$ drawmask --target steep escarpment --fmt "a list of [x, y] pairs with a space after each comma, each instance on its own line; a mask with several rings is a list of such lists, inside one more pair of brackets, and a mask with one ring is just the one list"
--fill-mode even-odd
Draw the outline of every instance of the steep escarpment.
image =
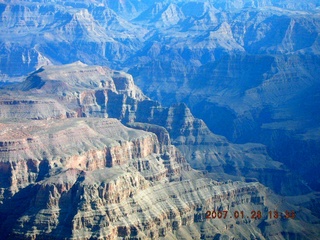
[[[125, 127], [117, 119], [89, 118], [69, 118], [67, 119], [1, 121], [0, 167], [1, 171], [1, 195], [0, 212], [1, 218], [0, 227], [3, 239], [34, 239], [43, 238], [58, 239], [65, 238], [70, 239], [77, 238], [81, 239], [98, 238], [116, 239], [117, 237], [164, 238], [179, 239], [190, 234], [196, 238], [203, 236], [217, 236], [221, 235], [250, 237], [250, 235], [266, 237], [270, 231], [261, 231], [260, 223], [269, 222], [266, 214], [257, 220], [251, 219], [250, 211], [266, 211], [275, 207], [280, 211], [287, 209], [298, 212], [298, 208], [285, 202], [278, 205], [279, 198], [259, 183], [231, 182], [216, 182], [191, 169], [182, 155], [171, 143], [167, 132], [163, 127], [147, 124], [133, 123], [133, 127], [150, 130], [148, 132]], [[302, 214], [288, 224], [293, 227], [285, 229], [280, 220], [276, 227], [278, 235], [286, 233], [304, 237], [315, 235], [315, 229], [304, 218]], [[205, 219], [206, 211], [214, 209], [227, 210], [232, 212], [231, 219]], [[247, 212], [248, 217], [240, 221], [233, 217], [233, 211], [240, 208]], [[307, 226], [310, 231], [304, 235], [294, 230], [294, 226], [300, 222]]]
[[[163, 27], [163, 32], [157, 32], [152, 39], [157, 41], [148, 45], [134, 57], [138, 61], [132, 61], [133, 66], [128, 70], [134, 77], [138, 86], [149, 96], [167, 106], [177, 102], [185, 102], [196, 117], [203, 120], [212, 132], [224, 136], [233, 143], [257, 142], [266, 145], [271, 157], [287, 166], [293, 172], [302, 178], [315, 190], [319, 190], [319, 183], [314, 177], [314, 168], [319, 169], [319, 153], [319, 137], [309, 137], [312, 132], [319, 136], [319, 111], [317, 111], [319, 103], [319, 17], [316, 2], [301, 3], [296, 1], [268, 2], [246, 1], [241, 2], [231, 1], [220, 1], [213, 3], [206, 1], [202, 3], [180, 3], [180, 10], [184, 13], [186, 18], [176, 23], [171, 27]], [[151, 21], [158, 24], [162, 20], [156, 17]], [[194, 6], [194, 12], [187, 7], [188, 4]], [[169, 7], [164, 4], [163, 9]]]
[[[206, 171], [211, 178], [219, 180], [235, 179], [245, 181], [258, 181], [271, 188], [278, 193], [286, 195], [297, 195], [309, 192], [310, 188], [299, 178], [295, 175], [291, 174], [288, 168], [282, 163], [278, 161], [274, 161], [268, 154], [266, 146], [257, 143], [235, 144], [231, 143], [224, 137], [213, 134], [202, 120], [195, 118], [185, 104], [178, 104], [168, 108], [156, 106], [152, 107], [152, 112], [149, 117], [140, 119], [138, 113], [136, 121], [146, 122], [162, 126], [167, 130], [172, 142], [183, 154], [189, 163], [193, 168]], [[146, 125], [142, 128], [144, 124], [130, 123], [129, 126], [141, 129], [151, 129]]]
[[[1, 88], [6, 87], [0, 91], [0, 238], [7, 239], [130, 239], [234, 239], [314, 239], [319, 237], [319, 196], [309, 188], [319, 189], [318, 173], [319, 167], [319, 82], [319, 4], [315, 1], [206, 1], [181, 0], [161, 1], [134, 0], [118, 1], [8, 1], [0, 2], [0, 82]], [[150, 96], [167, 106], [180, 101], [188, 103], [165, 107], [148, 98], [135, 86], [131, 75], [99, 65], [126, 70], [133, 74], [139, 86]], [[228, 217], [205, 219], [207, 211], [218, 213], [229, 210]], [[281, 194], [294, 196], [282, 198], [275, 196], [260, 183]], [[26, 80], [18, 84], [7, 84], [10, 80]], [[201, 172], [193, 171], [185, 160]], [[193, 114], [204, 120], [194, 119]], [[211, 131], [227, 136], [214, 135]]]
[[[1, 131], [1, 193], [2, 191], [1, 201], [6, 196], [11, 196], [20, 189], [30, 184], [43, 179], [56, 169], [73, 168], [89, 171], [102, 168], [126, 164], [129, 162], [135, 166], [134, 161], [139, 165], [143, 162], [149, 166], [141, 167], [139, 171], [149, 170], [149, 174], [155, 173], [159, 170], [164, 176], [175, 173], [179, 173], [182, 167], [188, 168], [184, 159], [174, 148], [169, 145], [164, 145], [160, 146], [155, 134], [125, 128], [121, 123], [114, 119], [69, 119], [67, 120], [35, 121], [28, 121], [12, 123], [3, 123]], [[161, 165], [154, 166], [153, 163], [148, 164], [148, 158], [154, 159], [157, 155], [160, 161], [162, 154], [165, 162]], [[172, 160], [171, 155], [175, 157]], [[176, 164], [171, 161], [177, 161]]]
[[[309, 188], [303, 184], [301, 180], [290, 174], [286, 166], [279, 162], [273, 160], [268, 154], [265, 146], [251, 143], [243, 144], [231, 144], [226, 138], [213, 134], [202, 120], [195, 118], [188, 107], [184, 104], [177, 104], [170, 107], [163, 107], [157, 102], [149, 99], [135, 86], [131, 75], [99, 66], [89, 66], [78, 62], [69, 65], [44, 67], [33, 73], [23, 82], [9, 87], [8, 89], [22, 91], [20, 98], [26, 95], [35, 102], [46, 103], [45, 99], [50, 99], [63, 107], [61, 116], [57, 117], [56, 113], [45, 108], [41, 108], [31, 102], [24, 108], [23, 102], [16, 101], [14, 105], [7, 106], [9, 112], [15, 112], [17, 118], [46, 119], [84, 117], [115, 117], [132, 127], [154, 132], [163, 146], [172, 143], [180, 149], [188, 162], [196, 169], [207, 171], [211, 177], [217, 180], [226, 180], [230, 179], [254, 181], [258, 180], [278, 193], [293, 195], [309, 192]], [[3, 99], [7, 102], [16, 96], [15, 91], [5, 91]], [[15, 109], [33, 109], [29, 115], [25, 115]], [[32, 117], [32, 113], [37, 113], [36, 117]], [[108, 167], [114, 164], [107, 162]], [[3, 118], [10, 117], [3, 114]], [[147, 163], [136, 163], [143, 165]], [[144, 124], [149, 123], [153, 125]]]
[[[212, 134], [203, 121], [195, 118], [185, 104], [178, 104], [168, 108], [145, 97], [135, 85], [130, 75], [97, 66], [88, 66], [81, 63], [68, 65], [42, 68], [30, 75], [25, 82], [4, 89], [0, 137], [0, 218], [0, 230], [4, 239], [48, 239], [132, 238], [151, 239], [165, 238], [178, 239], [185, 238], [252, 237], [267, 238], [274, 234], [283, 237], [290, 235], [302, 238], [316, 236], [317, 219], [306, 207], [302, 209], [281, 199], [255, 180], [257, 179], [280, 193], [292, 193], [290, 189], [276, 189], [275, 181], [281, 182], [281, 187], [288, 178], [285, 167], [269, 158], [263, 145], [256, 144], [240, 145], [230, 144], [225, 138]], [[280, 219], [276, 222], [267, 217], [270, 209], [299, 212], [299, 216], [290, 220]], [[206, 212], [213, 211], [230, 211], [228, 218], [206, 219]], [[264, 212], [263, 217], [253, 218], [252, 211]], [[243, 209], [243, 219], [238, 219], [233, 213]], [[304, 234], [296, 225], [303, 225], [309, 232]], [[55, 107], [60, 110], [60, 116], [49, 110]], [[194, 171], [186, 160], [199, 169], [207, 171]], [[22, 110], [33, 109], [25, 115]], [[275, 179], [278, 172], [283, 175]], [[119, 120], [115, 119], [110, 116], [117, 116]]]
[[[89, 174], [86, 178], [86, 183], [96, 185], [101, 177], [106, 182], [105, 189], [100, 194], [105, 200], [105, 204], [114, 204], [148, 187], [152, 181], [172, 181], [179, 180], [182, 172], [189, 172], [190, 168], [180, 153], [172, 146], [162, 144], [161, 149], [156, 135], [152, 133], [126, 128], [116, 119], [82, 119], [74, 118], [72, 119], [42, 121], [6, 122], [1, 123], [1, 216], [6, 216], [7, 222], [2, 218], [1, 226], [4, 232], [8, 232], [5, 228], [6, 224], [11, 224], [15, 216], [6, 212], [9, 202], [27, 191], [37, 209], [45, 212], [48, 205], [55, 209], [60, 206], [62, 211], [67, 210], [62, 208], [58, 195], [71, 189], [76, 180], [84, 175]], [[43, 227], [43, 221], [41, 217], [32, 223], [27, 220], [29, 216], [23, 215], [22, 219], [33, 226]], [[79, 189], [78, 197], [84, 198], [84, 190]], [[54, 222], [58, 220], [55, 214], [48, 219]], [[29, 237], [27, 232], [21, 231], [22, 236]], [[61, 225], [65, 228], [69, 227], [65, 222]], [[87, 200], [92, 201], [90, 193]], [[32, 206], [30, 213], [35, 214]], [[52, 235], [58, 239], [59, 235]], [[22, 212], [15, 212], [16, 215]], [[35, 230], [34, 235], [38, 235]], [[26, 204], [30, 203], [28, 199]]]
[[[4, 118], [16, 117], [27, 118], [36, 118], [40, 119], [59, 118], [58, 113], [63, 117], [107, 117], [116, 118], [126, 121], [132, 121], [136, 117], [130, 113], [135, 112], [138, 103], [148, 99], [134, 83], [132, 76], [124, 72], [112, 70], [106, 67], [96, 66], [89, 66], [80, 62], [76, 62], [68, 65], [42, 67], [28, 76], [24, 82], [8, 87], [2, 92], [4, 93], [1, 97], [3, 104], [9, 105], [11, 100], [15, 105], [1, 109]], [[26, 98], [27, 95], [31, 102], [16, 101], [13, 99]], [[29, 116], [26, 112], [24, 115], [21, 109], [26, 109], [30, 109]], [[40, 106], [48, 104], [48, 110]], [[51, 102], [45, 99], [52, 99]], [[22, 93], [17, 93], [17, 91], [22, 91]]]
[[[318, 160], [319, 130], [319, 112], [316, 108], [319, 104], [319, 84], [317, 80], [319, 73], [319, 4], [315, 1], [222, 1], [173, 1], [128, 1], [116, 3], [105, 1], [90, 2], [58, 1], [7, 1], [0, 4], [1, 19], [0, 24], [3, 33], [0, 37], [0, 80], [7, 81], [25, 76], [42, 66], [71, 63], [80, 60], [87, 64], [105, 65], [118, 69], [125, 69], [134, 76], [139, 87], [149, 96], [167, 106], [177, 102], [185, 102], [196, 117], [203, 119], [211, 131], [224, 136], [230, 141], [236, 143], [258, 142], [267, 145], [268, 151], [272, 158], [283, 163], [300, 176], [315, 190], [320, 188], [313, 169], [319, 169], [319, 164], [314, 166], [314, 159]], [[61, 97], [68, 103], [67, 116], [83, 116], [114, 117], [131, 121], [135, 119], [136, 104], [131, 95], [114, 94], [114, 89], [107, 90], [95, 90], [74, 92]], [[24, 87], [55, 89], [51, 92], [63, 91], [69, 86], [51, 81], [42, 86], [42, 81], [33, 79], [33, 84]], [[37, 118], [46, 118], [47, 113], [39, 112]], [[99, 87], [103, 82], [93, 81]], [[90, 80], [90, 73], [85, 77]], [[57, 113], [56, 118], [63, 114]], [[306, 165], [302, 168], [300, 162]]]
[[[250, 238], [250, 236], [258, 236], [263, 239], [273, 235], [283, 236], [287, 234], [301, 238], [308, 238], [316, 233], [316, 227], [304, 222], [305, 213], [293, 220], [288, 220], [283, 226], [280, 219], [271, 221], [267, 218], [267, 211], [276, 207], [280, 212], [288, 210], [299, 211], [296, 207], [283, 203], [259, 184], [238, 182], [220, 183], [201, 178], [198, 173], [197, 180], [193, 180], [195, 175], [183, 173], [183, 180], [170, 182], [157, 181], [149, 182], [140, 175], [134, 169], [117, 167], [104, 169], [88, 172], [72, 169], [62, 172], [51, 178], [42, 181], [32, 186], [18, 196], [11, 199], [11, 206], [7, 209], [0, 209], [4, 220], [2, 231], [10, 239], [31, 239], [45, 237], [52, 239], [71, 238], [89, 239], [94, 238], [116, 239], [119, 237], [124, 238], [159, 239], [164, 238], [179, 239], [190, 236], [197, 238], [201, 237], [207, 239], [221, 236]], [[228, 211], [228, 219], [206, 219], [206, 212], [218, 209]], [[234, 217], [234, 212], [240, 208], [246, 213], [245, 218], [238, 219]], [[263, 217], [255, 219], [251, 216], [252, 209], [263, 212]], [[299, 229], [293, 229], [302, 223], [309, 231], [302, 234]], [[10, 219], [4, 215], [8, 211], [12, 211]], [[311, 216], [312, 222], [317, 219]], [[259, 229], [263, 226], [264, 233]]]

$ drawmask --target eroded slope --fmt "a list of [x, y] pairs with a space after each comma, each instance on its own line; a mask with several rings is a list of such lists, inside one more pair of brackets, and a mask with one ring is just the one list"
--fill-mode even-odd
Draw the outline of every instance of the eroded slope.
[[[306, 222], [317, 222], [317, 218], [298, 208], [285, 202], [258, 183], [230, 182], [219, 183], [204, 177], [202, 173], [192, 170], [178, 150], [165, 141], [159, 142], [156, 134], [124, 127], [117, 119], [73, 118], [64, 120], [55, 120], [11, 122], [1, 121], [1, 184], [2, 202], [0, 208], [2, 237], [8, 239], [36, 239], [40, 238], [61, 239], [87, 239], [92, 238], [117, 239], [117, 237], [151, 239], [166, 238], [179, 239], [190, 236], [197, 238], [223, 235], [247, 238], [252, 235], [264, 238], [275, 234], [281, 237], [290, 234], [300, 238], [306, 238], [316, 234], [316, 225], [313, 226]], [[233, 218], [205, 220], [206, 210], [221, 209], [233, 212], [240, 208], [249, 216], [241, 220]], [[267, 211], [275, 208], [281, 212], [288, 210], [297, 212], [297, 218], [288, 220], [268, 220]], [[264, 212], [260, 219], [251, 219], [251, 210]], [[308, 233], [303, 233], [295, 227], [301, 224], [308, 229]], [[165, 136], [166, 132], [160, 133], [158, 128], [159, 135]]]

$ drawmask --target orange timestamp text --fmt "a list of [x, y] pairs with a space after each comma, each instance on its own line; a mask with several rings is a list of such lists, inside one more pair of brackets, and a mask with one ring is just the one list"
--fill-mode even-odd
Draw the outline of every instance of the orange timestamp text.
[[297, 216], [296, 215], [295, 211], [291, 210], [291, 211], [287, 210], [283, 212], [280, 212], [276, 210], [266, 212], [262, 213], [262, 211], [258, 210], [252, 210], [249, 214], [244, 212], [245, 211], [240, 211], [234, 210], [236, 211], [230, 211], [226, 210], [220, 211], [212, 210], [214, 211], [206, 211], [205, 216], [206, 219], [226, 219], [230, 218], [237, 219], [247, 219], [245, 218], [252, 219], [259, 219], [263, 218], [274, 219], [293, 219]]

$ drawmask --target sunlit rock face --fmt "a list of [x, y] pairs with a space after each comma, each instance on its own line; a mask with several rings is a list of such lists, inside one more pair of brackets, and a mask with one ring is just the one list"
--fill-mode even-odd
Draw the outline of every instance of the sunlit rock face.
[[[4, 118], [9, 118], [11, 117], [47, 119], [52, 118], [75, 117], [87, 117], [91, 116], [100, 117], [111, 117], [121, 119], [128, 121], [135, 118], [129, 114], [135, 111], [138, 103], [148, 99], [134, 83], [132, 76], [124, 72], [112, 70], [106, 67], [96, 66], [89, 66], [80, 62], [76, 62], [71, 64], [60, 66], [49, 66], [43, 67], [32, 73], [26, 79], [26, 80], [15, 86], [6, 88], [13, 91], [2, 91], [5, 93], [1, 97], [4, 107], [0, 111]], [[27, 109], [23, 110], [26, 106], [34, 114], [28, 113]], [[23, 91], [23, 97], [21, 97], [17, 91]], [[31, 101], [23, 101], [26, 97]], [[15, 100], [20, 98], [22, 100]]]
[[[1, 1], [0, 6], [0, 82], [0, 153], [0, 230], [2, 239], [115, 239], [119, 238], [146, 239], [226, 239], [238, 238], [314, 239], [318, 237], [319, 197], [313, 190], [319, 189], [319, 62], [319, 3], [315, 1], [184, 1], [180, 0], [162, 1], [137, 0], [115, 1]], [[205, 220], [205, 212], [213, 209], [227, 210], [231, 212], [243, 210], [248, 219], [217, 219]], [[282, 212], [293, 211], [297, 213], [295, 219], [267, 219], [268, 212], [276, 209]], [[252, 210], [264, 212], [262, 219], [250, 219]], [[278, 198], [266, 186], [282, 196]]]
[[[226, 138], [213, 134], [202, 120], [196, 119], [186, 104], [177, 104], [170, 107], [164, 107], [146, 97], [135, 85], [131, 75], [104, 67], [86, 65], [80, 62], [67, 65], [44, 67], [32, 73], [21, 83], [8, 86], [1, 90], [0, 153], [0, 211], [1, 219], [0, 226], [4, 239], [36, 239], [40, 238], [59, 239], [79, 239], [102, 238], [106, 239], [129, 238], [155, 239], [162, 238], [179, 239], [191, 236], [195, 238], [234, 237], [249, 238], [253, 236], [265, 238], [275, 235], [285, 238], [287, 234], [299, 238], [311, 238], [317, 235], [317, 212], [310, 215], [309, 210], [318, 199], [300, 179], [292, 177], [286, 167], [271, 158], [262, 144], [231, 144]], [[268, 219], [270, 209], [299, 212], [299, 216], [291, 220], [280, 219], [276, 221]], [[227, 219], [206, 219], [206, 213], [212, 209], [231, 212]], [[264, 185], [279, 193], [292, 196], [291, 201], [283, 200]], [[243, 209], [244, 218], [240, 220], [233, 216], [238, 209]], [[252, 218], [252, 210], [265, 213], [257, 219]], [[299, 195], [305, 193], [305, 202], [301, 203]], [[299, 229], [300, 224], [309, 232]], [[194, 171], [191, 166], [198, 169], [206, 171]]]
[[66, 120], [31, 121], [15, 122], [2, 124], [1, 135], [1, 144], [2, 178], [5, 182], [10, 183], [9, 188], [3, 188], [5, 195], [13, 194], [22, 188], [30, 184], [43, 179], [52, 169], [69, 168], [90, 171], [97, 169], [119, 165], [127, 163], [133, 159], [145, 158], [150, 155], [155, 154], [161, 154], [159, 145], [157, 138], [154, 134], [126, 128], [118, 121], [114, 119], [84, 119], [75, 118]]
[[[182, 236], [209, 237], [224, 235], [230, 237], [240, 236], [247, 238], [252, 235], [266, 238], [274, 234], [281, 236], [288, 234], [300, 238], [307, 238], [316, 235], [317, 227], [307, 222], [317, 220], [299, 208], [282, 200], [258, 182], [217, 182], [205, 177], [202, 173], [191, 169], [179, 151], [171, 145], [164, 129], [153, 125], [145, 125], [151, 132], [124, 127], [117, 119], [87, 118], [69, 118], [71, 119], [22, 121], [1, 123], [0, 161], [1, 181], [0, 227], [3, 239], [36, 239], [45, 237], [50, 239], [73, 238], [82, 239], [97, 238], [114, 239], [126, 237], [181, 239]], [[280, 211], [299, 211], [299, 216], [286, 223], [282, 219], [276, 222], [268, 220], [268, 210], [276, 208]], [[230, 212], [227, 219], [206, 219], [206, 212], [218, 209]], [[246, 218], [238, 219], [233, 215], [238, 208], [246, 212]], [[256, 219], [252, 219], [252, 210], [263, 212], [263, 216]], [[295, 227], [302, 223], [309, 233], [303, 233]], [[136, 128], [144, 126], [138, 124]]]
[[[268, 154], [265, 146], [258, 144], [231, 144], [226, 138], [213, 134], [202, 120], [195, 118], [188, 107], [184, 104], [177, 104], [170, 107], [163, 107], [157, 102], [147, 98], [134, 83], [131, 75], [99, 66], [89, 66], [79, 62], [61, 66], [50, 66], [44, 67], [30, 74], [23, 83], [8, 87], [13, 91], [4, 91], [3, 102], [7, 104], [2, 108], [3, 118], [50, 119], [60, 119], [78, 117], [109, 117], [117, 118], [129, 126], [153, 132], [157, 135], [159, 141], [167, 144], [172, 143], [180, 149], [193, 168], [207, 171], [212, 179], [224, 181], [230, 179], [238, 180], [253, 179], [257, 180], [279, 193], [287, 195], [297, 195], [311, 191], [299, 178], [294, 177], [282, 163], [273, 160]], [[12, 99], [23, 98], [25, 96], [33, 101], [16, 101]], [[22, 91], [18, 97], [15, 91]], [[114, 165], [110, 162], [109, 166]], [[147, 125], [141, 123], [153, 124]]]

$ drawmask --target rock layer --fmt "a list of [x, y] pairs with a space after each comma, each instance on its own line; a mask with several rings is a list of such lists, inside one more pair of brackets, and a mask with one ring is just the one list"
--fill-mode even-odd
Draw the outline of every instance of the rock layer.
[[[83, 117], [115, 117], [130, 126], [148, 131], [154, 132], [163, 146], [170, 143], [169, 138], [173, 139], [172, 143], [180, 149], [193, 168], [207, 171], [212, 178], [225, 181], [229, 179], [240, 180], [259, 181], [279, 193], [287, 195], [297, 195], [306, 193], [311, 190], [300, 179], [293, 176], [283, 164], [272, 159], [268, 154], [265, 146], [258, 144], [231, 144], [226, 138], [213, 134], [202, 120], [195, 118], [188, 107], [184, 104], [176, 104], [170, 107], [163, 107], [157, 102], [149, 99], [135, 86], [131, 75], [104, 67], [86, 65], [80, 62], [63, 66], [50, 66], [44, 67], [33, 73], [23, 82], [7, 89], [15, 90], [19, 89], [22, 93], [17, 97], [15, 91], [4, 91], [3, 102], [14, 102], [15, 104], [7, 105], [3, 112], [3, 118], [15, 116], [19, 118], [40, 119]], [[52, 103], [61, 106], [59, 111], [47, 111], [51, 109], [40, 107], [47, 103]], [[15, 97], [23, 99], [26, 94], [31, 101], [14, 101]], [[29, 114], [25, 114], [17, 109], [32, 109]], [[108, 162], [107, 166], [113, 166], [114, 163]], [[162, 126], [165, 130], [154, 125]], [[145, 125], [149, 123], [153, 125]]]
[[7, 190], [12, 194], [20, 189], [44, 178], [46, 174], [50, 174], [50, 169], [61, 168], [76, 168], [82, 170], [90, 171], [101, 168], [110, 167], [127, 163], [133, 159], [145, 158], [150, 155], [155, 154], [161, 154], [157, 137], [153, 134], [136, 130], [128, 130], [115, 119], [67, 119], [69, 120], [52, 121], [38, 121], [10, 123], [3, 124], [1, 131], [1, 158], [2, 172], [1, 177], [6, 184], [2, 184], [2, 189], [5, 195]]
[[[268, 238], [274, 235], [280, 238], [291, 236], [308, 239], [317, 236], [318, 218], [307, 209], [290, 204], [274, 194], [254, 179], [274, 188], [274, 179], [269, 177], [271, 173], [282, 181], [287, 180], [286, 169], [278, 162], [273, 161], [267, 154], [264, 146], [259, 144], [235, 145], [228, 142], [225, 138], [212, 134], [204, 122], [195, 118], [185, 104], [178, 104], [168, 108], [145, 97], [135, 85], [130, 75], [97, 66], [88, 66], [78, 62], [70, 65], [45, 67], [33, 73], [24, 82], [4, 88], [1, 102], [3, 106], [0, 133], [0, 229], [2, 239], [96, 239], [139, 238], [143, 239], [220, 238]], [[273, 220], [267, 217], [269, 210], [290, 211], [300, 212], [298, 218]], [[205, 220], [206, 211], [229, 210], [231, 218]], [[172, 143], [179, 147], [191, 163], [201, 169], [206, 168], [205, 174], [191, 169], [184, 156]], [[243, 211], [246, 215], [243, 220], [234, 217], [234, 211]], [[251, 218], [252, 211], [264, 212], [263, 217], [256, 219]], [[23, 111], [24, 107], [33, 110], [26, 115]], [[220, 181], [231, 178], [242, 182]], [[308, 233], [296, 226], [304, 226]], [[302, 183], [296, 180], [292, 185]], [[52, 111], [56, 107], [58, 114]], [[312, 206], [306, 202], [305, 207]]]

